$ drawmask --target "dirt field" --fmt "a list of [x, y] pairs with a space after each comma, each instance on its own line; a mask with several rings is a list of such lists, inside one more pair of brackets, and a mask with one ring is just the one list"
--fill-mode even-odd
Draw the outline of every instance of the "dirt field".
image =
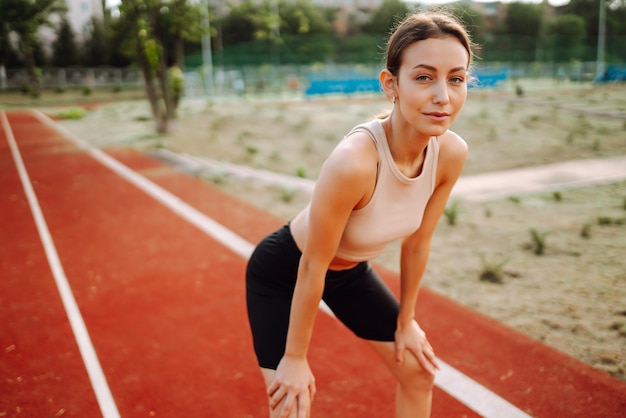
[[[456, 214], [456, 225], [450, 225], [444, 215], [435, 235], [432, 254], [424, 284], [458, 301], [626, 381], [626, 182], [509, 198], [486, 203], [450, 202], [450, 214]], [[198, 101], [182, 105], [176, 131], [167, 137], [156, 137], [146, 102], [128, 102], [103, 105], [89, 110], [84, 118], [62, 122], [76, 135], [98, 146], [132, 146], [143, 150], [156, 147], [314, 179], [324, 158], [350, 128], [390, 107], [380, 98], [344, 98], [273, 102], [246, 100], [217, 103]], [[473, 92], [453, 129], [467, 140], [471, 152], [464, 175], [577, 159], [626, 155], [626, 86], [611, 86], [529, 90], [523, 99], [505, 91], [487, 93]], [[265, 186], [215, 174], [208, 181], [287, 220], [306, 203], [307, 196], [289, 189]], [[398, 247], [393, 244], [377, 261], [397, 271]], [[53, 115], [59, 109], [44, 109]]]

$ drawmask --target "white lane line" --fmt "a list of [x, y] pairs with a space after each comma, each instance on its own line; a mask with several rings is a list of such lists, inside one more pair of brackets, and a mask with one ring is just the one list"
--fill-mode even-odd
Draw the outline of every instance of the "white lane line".
[[[254, 248], [252, 244], [186, 203], [179, 198], [122, 164], [107, 154], [84, 143], [63, 126], [56, 123], [38, 111], [37, 116], [45, 123], [55, 129], [87, 151], [94, 158], [128, 181], [136, 186], [225, 246], [245, 259], [249, 258]], [[482, 416], [488, 418], [529, 418], [531, 417], [509, 402], [442, 361], [441, 366], [434, 383], [443, 390]], [[326, 313], [334, 316], [324, 302], [319, 307]]]
[[23, 188], [33, 215], [40, 238], [58, 290], [76, 340], [99, 405], [104, 418], [119, 418], [120, 416], [105, 377], [78, 306], [72, 292], [38, 201], [17, 145], [5, 112], [0, 112], [0, 117]]

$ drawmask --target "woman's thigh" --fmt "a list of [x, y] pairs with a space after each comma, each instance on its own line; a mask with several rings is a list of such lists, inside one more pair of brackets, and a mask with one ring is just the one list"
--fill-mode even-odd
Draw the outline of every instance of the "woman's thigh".
[[383, 341], [394, 341], [399, 304], [396, 298], [379, 276], [368, 263], [362, 263], [353, 269], [343, 272], [328, 272], [323, 298], [336, 317], [358, 336], [366, 340]]

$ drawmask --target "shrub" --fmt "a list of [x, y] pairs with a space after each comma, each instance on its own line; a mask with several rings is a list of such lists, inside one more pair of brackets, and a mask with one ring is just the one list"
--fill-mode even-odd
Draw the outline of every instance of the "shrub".
[[452, 226], [456, 225], [458, 214], [458, 201], [454, 201], [444, 209], [444, 214], [447, 220], [448, 224]]
[[484, 254], [480, 253], [479, 256], [480, 256], [482, 269], [479, 278], [483, 281], [487, 281], [492, 283], [503, 284], [503, 267], [509, 260], [508, 258], [498, 262], [492, 262], [488, 260]]
[[298, 177], [303, 178], [307, 178], [307, 168], [303, 164], [299, 164], [296, 168], [295, 170], [297, 178]]
[[591, 223], [585, 223], [582, 228], [580, 234], [581, 237], [585, 239], [589, 239], [591, 236], [591, 227], [592, 227]]
[[297, 193], [297, 190], [295, 189], [290, 188], [286, 187], [281, 187], [280, 190], [281, 196], [281, 200], [286, 203], [290, 203], [293, 199]]
[[543, 255], [545, 251], [546, 238], [550, 231], [540, 231], [534, 228], [530, 228], [529, 232], [531, 236], [533, 249], [533, 253], [536, 255]]
[[73, 109], [69, 109], [56, 113], [55, 116], [61, 119], [66, 119], [77, 120], [82, 118], [86, 115], [86, 111], [84, 109], [80, 108], [71, 108]]

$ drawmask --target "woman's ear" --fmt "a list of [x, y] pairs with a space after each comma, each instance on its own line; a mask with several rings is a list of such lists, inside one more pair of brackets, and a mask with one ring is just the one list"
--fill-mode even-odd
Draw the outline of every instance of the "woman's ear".
[[396, 87], [397, 86], [396, 81], [396, 77], [387, 69], [383, 69], [380, 74], [379, 77], [380, 84], [387, 97], [391, 100], [393, 96], [397, 96]]

